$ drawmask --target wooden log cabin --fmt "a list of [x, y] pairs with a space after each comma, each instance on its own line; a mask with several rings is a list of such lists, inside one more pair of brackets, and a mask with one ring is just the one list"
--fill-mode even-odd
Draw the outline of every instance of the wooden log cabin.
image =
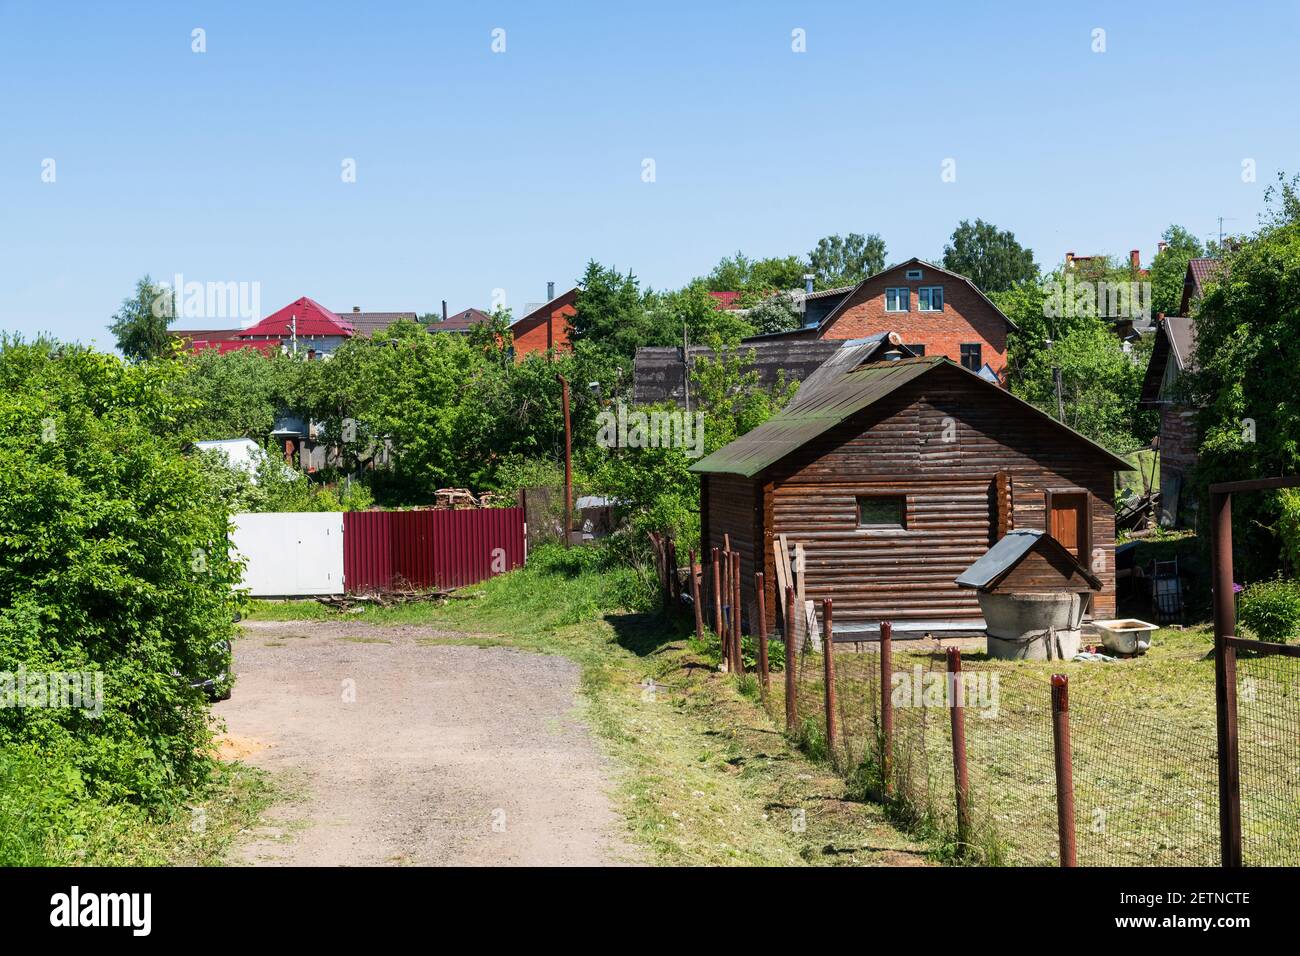
[[701, 476], [701, 540], [704, 550], [723, 546], [725, 535], [742, 555], [743, 618], [754, 621], [754, 571], [764, 571], [768, 629], [780, 621], [773, 540], [782, 534], [805, 549], [805, 599], [833, 598], [835, 641], [875, 640], [880, 620], [891, 621], [899, 638], [971, 634], [985, 629], [976, 593], [956, 586], [956, 578], [1010, 529], [1035, 528], [1049, 532], [1099, 579], [1089, 616], [1110, 617], [1115, 614], [1114, 475], [1129, 463], [999, 387], [944, 357], [904, 357], [897, 349], [881, 355], [881, 336], [848, 342], [803, 384], [793, 400], [777, 416], [691, 466]]

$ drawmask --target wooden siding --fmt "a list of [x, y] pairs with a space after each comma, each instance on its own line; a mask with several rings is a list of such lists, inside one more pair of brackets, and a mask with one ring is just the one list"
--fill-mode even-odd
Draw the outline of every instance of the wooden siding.
[[[756, 599], [753, 584], [755, 570], [763, 570], [762, 563], [756, 565], [756, 544], [762, 541], [760, 489], [752, 479], [724, 474], [709, 474], [701, 477], [708, 494], [709, 510], [707, 524], [702, 524], [701, 539], [705, 544], [704, 560], [711, 560], [711, 549], [715, 547], [721, 551], [729, 534], [732, 549], [741, 552], [742, 621], [753, 620], [752, 608]], [[706, 622], [711, 622], [711, 595], [704, 609]], [[707, 587], [712, 587], [712, 573], [710, 568], [705, 575]]]
[[[1010, 486], [1012, 528], [1044, 528], [1047, 491], [1083, 490], [1089, 493], [1092, 569], [1104, 586], [1094, 600], [1096, 616], [1114, 614], [1114, 550], [1113, 465], [1084, 442], [1008, 401], [999, 401], [959, 369], [938, 368], [817, 438], [768, 471], [772, 492], [764, 497], [765, 537], [784, 533], [807, 550], [808, 599], [834, 598], [836, 623], [850, 626], [892, 621], [979, 620], [976, 593], [956, 587], [953, 580], [991, 545], [997, 533], [998, 475], [1005, 472]], [[897, 494], [906, 496], [906, 527], [895, 532], [857, 527], [856, 496], [869, 494]], [[768, 574], [768, 618], [774, 620], [775, 587]], [[711, 512], [719, 514], [719, 498], [711, 496]]]

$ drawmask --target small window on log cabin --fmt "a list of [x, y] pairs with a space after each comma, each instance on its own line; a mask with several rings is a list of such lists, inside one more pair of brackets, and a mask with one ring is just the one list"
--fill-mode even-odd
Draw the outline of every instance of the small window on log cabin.
[[858, 527], [863, 528], [890, 529], [905, 529], [905, 496], [857, 496]]

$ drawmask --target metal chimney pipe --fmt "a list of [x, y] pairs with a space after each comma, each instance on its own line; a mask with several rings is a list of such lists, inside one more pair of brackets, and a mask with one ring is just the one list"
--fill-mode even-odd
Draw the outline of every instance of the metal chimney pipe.
[[442, 307], [442, 319], [444, 322], [447, 321], [448, 315], [447, 303], [446, 299], [441, 301]]
[[814, 274], [805, 274], [803, 277], [805, 281], [805, 294], [812, 294], [813, 292]]
[[547, 300], [548, 302], [554, 299], [555, 296], [554, 291], [554, 285], [555, 285], [553, 281], [548, 281], [547, 286]]

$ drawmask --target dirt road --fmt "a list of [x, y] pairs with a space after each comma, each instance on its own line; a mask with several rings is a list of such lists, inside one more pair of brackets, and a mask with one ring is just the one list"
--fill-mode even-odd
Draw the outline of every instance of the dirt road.
[[293, 801], [273, 808], [266, 822], [237, 852], [243, 862], [260, 865], [596, 865], [635, 862], [607, 796], [611, 772], [575, 713], [579, 668], [568, 660], [505, 649], [420, 643], [441, 634], [427, 628], [306, 621], [245, 623], [245, 634], [235, 645], [236, 685], [232, 699], [213, 708], [227, 723], [226, 751], [252, 764], [276, 771], [299, 793]]

